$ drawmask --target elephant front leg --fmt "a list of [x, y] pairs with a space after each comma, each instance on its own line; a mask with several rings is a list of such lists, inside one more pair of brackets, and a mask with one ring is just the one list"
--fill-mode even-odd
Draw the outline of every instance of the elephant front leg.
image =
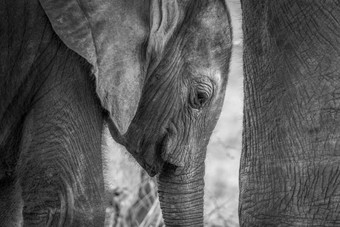
[[[66, 136], [53, 127], [48, 130], [40, 129], [46, 133], [42, 134], [40, 130], [36, 132], [33, 126], [41, 124], [36, 122], [32, 123], [33, 131], [30, 125], [30, 134], [24, 137], [23, 146], [18, 167], [19, 179], [22, 190], [22, 196], [24, 205], [23, 212], [24, 226], [102, 226], [104, 222], [105, 216], [103, 193], [104, 193], [101, 164], [100, 166], [101, 157], [86, 157], [81, 143], [75, 142], [76, 136], [72, 137]], [[99, 165], [91, 165], [87, 162], [94, 162], [98, 160]], [[42, 122], [43, 125], [47, 125], [47, 123]]]
[[[24, 204], [23, 210], [24, 226], [103, 226], [105, 218], [103, 177], [101, 159], [101, 124], [96, 124], [89, 122], [85, 123], [80, 112], [71, 105], [55, 106], [55, 108], [42, 103], [36, 110], [33, 110], [26, 120], [21, 152], [18, 166], [18, 170], [19, 179], [22, 190], [22, 196]], [[92, 112], [81, 111], [84, 113], [90, 113]]]
[[[81, 150], [73, 150], [67, 149], [66, 142], [60, 136], [55, 139], [43, 140], [36, 135], [33, 140], [28, 142], [29, 148], [24, 148], [21, 155], [18, 167], [19, 179], [22, 190], [24, 226], [96, 226], [97, 223], [100, 226], [104, 223], [105, 215], [102, 192], [101, 187], [100, 173], [95, 170], [92, 173], [90, 167], [86, 164], [87, 158], [82, 154]], [[98, 177], [98, 183], [92, 177]], [[95, 159], [88, 159], [93, 161]]]

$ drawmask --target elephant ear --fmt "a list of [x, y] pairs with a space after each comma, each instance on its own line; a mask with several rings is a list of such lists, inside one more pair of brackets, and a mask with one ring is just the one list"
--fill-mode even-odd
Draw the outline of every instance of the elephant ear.
[[97, 93], [104, 108], [107, 109], [120, 134], [125, 134], [132, 120], [136, 113], [141, 96], [150, 56], [155, 54], [158, 60], [166, 43], [170, 39], [178, 20], [178, 8], [176, 0], [39, 0], [47, 15], [55, 32], [66, 45], [88, 61], [93, 67], [93, 72], [96, 77]]
[[143, 54], [143, 43], [145, 43], [149, 34], [149, 1], [139, 0], [39, 0], [51, 23], [54, 30], [67, 47], [71, 49], [87, 60], [93, 67], [93, 72], [96, 78], [96, 86], [98, 95], [104, 108], [108, 110], [113, 121], [121, 134], [125, 133], [135, 114], [138, 106], [144, 81], [146, 65], [145, 54]]
[[150, 34], [148, 46], [148, 52], [150, 55], [154, 55], [159, 58], [163, 56], [162, 55], [166, 45], [172, 36], [177, 26], [180, 22], [183, 15], [182, 11], [179, 6], [176, 0], [152, 0], [150, 7]]

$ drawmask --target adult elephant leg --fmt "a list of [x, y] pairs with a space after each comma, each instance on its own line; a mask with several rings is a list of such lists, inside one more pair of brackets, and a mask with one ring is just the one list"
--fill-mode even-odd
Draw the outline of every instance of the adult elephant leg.
[[24, 204], [23, 214], [24, 218], [24, 226], [100, 226], [104, 225], [105, 212], [103, 203], [104, 199], [104, 191], [101, 150], [102, 113], [95, 91], [93, 79], [89, 75], [91, 71], [86, 68], [87, 63], [68, 49], [54, 37], [50, 45], [53, 58], [51, 64], [40, 73], [47, 74], [44, 82], [36, 95], [31, 109], [26, 118], [18, 170], [21, 185]]
[[264, 0], [260, 1], [242, 0], [243, 13], [245, 93], [243, 147], [240, 172], [240, 226], [340, 226], [339, 194], [340, 190], [340, 161], [339, 157], [340, 147], [339, 139], [340, 135], [340, 77], [340, 7], [338, 1], [322, 1]]

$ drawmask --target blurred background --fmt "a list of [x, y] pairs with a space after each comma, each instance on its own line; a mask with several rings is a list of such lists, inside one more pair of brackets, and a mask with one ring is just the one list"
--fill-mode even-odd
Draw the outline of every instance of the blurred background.
[[[239, 0], [226, 0], [230, 11], [233, 27], [233, 51], [227, 89], [223, 109], [219, 120], [208, 145], [206, 164], [205, 187], [205, 226], [212, 227], [233, 227], [238, 226], [238, 176], [241, 148], [242, 120], [243, 98], [242, 40], [241, 21], [241, 10]], [[122, 227], [129, 226], [152, 227], [163, 226], [161, 214], [157, 197], [157, 191], [154, 179], [150, 179], [139, 167], [137, 163], [131, 158], [124, 148], [114, 142], [109, 134], [107, 129], [105, 129], [103, 145], [105, 156], [104, 160], [105, 168], [104, 172], [108, 194], [105, 226], [118, 226]]]
[[231, 16], [233, 28], [233, 51], [228, 82], [225, 99], [221, 115], [209, 143], [208, 147], [206, 163], [205, 188], [205, 216], [206, 226], [222, 226], [220, 227], [238, 226], [238, 186], [239, 166], [241, 150], [243, 111], [243, 78], [242, 55], [241, 9], [239, 0], [227, 0]]

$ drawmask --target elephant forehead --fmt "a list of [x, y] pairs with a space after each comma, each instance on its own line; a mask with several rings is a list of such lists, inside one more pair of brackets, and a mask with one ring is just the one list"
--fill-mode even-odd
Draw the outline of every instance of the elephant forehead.
[[202, 69], [201, 71], [210, 78], [218, 84], [220, 84], [222, 77], [222, 73], [219, 67], [213, 66], [215, 67], [212, 67], [208, 69]]
[[222, 1], [218, 1], [214, 0], [216, 1], [207, 1], [206, 5], [200, 10], [199, 18], [203, 25], [207, 27], [211, 27], [216, 30], [216, 26], [220, 25], [220, 23], [229, 23], [229, 19], [228, 12], [226, 8], [226, 6]]
[[219, 6], [218, 1], [213, 1], [213, 3], [209, 4], [205, 7], [201, 7], [195, 17], [191, 24], [183, 27], [189, 27], [188, 31], [185, 34], [183, 38], [187, 40], [184, 52], [188, 62], [193, 65], [202, 66], [209, 68], [215, 68], [219, 66], [224, 66], [225, 59], [228, 58], [231, 52], [232, 44], [232, 32], [229, 17], [228, 9]]
[[193, 68], [192, 67], [191, 72], [195, 77], [204, 78], [208, 78], [213, 81], [217, 84], [220, 84], [222, 81], [222, 71], [220, 67], [218, 65], [214, 64], [209, 67], [199, 67]]
[[186, 66], [188, 67], [188, 70], [192, 76], [197, 77], [208, 77], [217, 83], [221, 82], [222, 75], [225, 70], [223, 70], [228, 63], [227, 59], [231, 52], [231, 46], [227, 45], [223, 40], [218, 43], [220, 44], [216, 46], [215, 41], [212, 37], [194, 37], [194, 40], [189, 43], [188, 51], [185, 55]]

